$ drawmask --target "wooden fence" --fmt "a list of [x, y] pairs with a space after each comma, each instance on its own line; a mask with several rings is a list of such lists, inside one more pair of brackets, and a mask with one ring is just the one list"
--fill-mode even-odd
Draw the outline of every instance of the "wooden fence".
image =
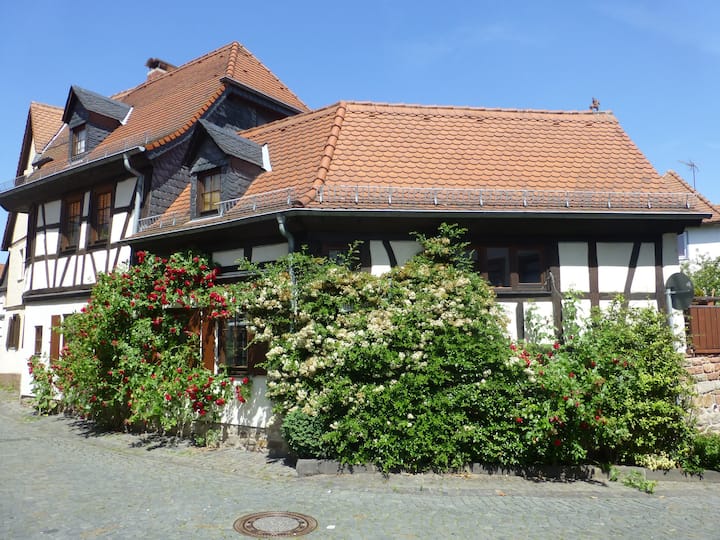
[[714, 302], [711, 304], [700, 305], [696, 304], [690, 306], [686, 313], [688, 321], [690, 344], [696, 354], [716, 354], [720, 353], [720, 305], [714, 305]]

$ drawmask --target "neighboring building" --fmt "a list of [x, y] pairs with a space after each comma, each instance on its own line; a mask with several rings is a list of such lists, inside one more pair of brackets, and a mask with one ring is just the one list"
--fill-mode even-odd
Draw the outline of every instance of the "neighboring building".
[[[147, 249], [160, 254], [188, 248], [202, 249], [223, 267], [224, 279], [237, 279], [236, 260], [272, 261], [306, 244], [311, 252], [331, 256], [361, 239], [360, 258], [364, 269], [379, 274], [408, 260], [419, 249], [410, 232], [433, 233], [441, 222], [455, 222], [468, 229], [468, 239], [475, 249], [477, 270], [489, 279], [511, 320], [510, 333], [523, 337], [525, 316], [531, 304], [560, 327], [562, 297], [569, 291], [578, 291], [585, 309], [606, 304], [620, 293], [633, 305], [652, 304], [665, 309], [665, 279], [678, 270], [677, 235], [712, 214], [712, 209], [679, 181], [658, 174], [608, 111], [561, 112], [340, 102], [312, 112], [237, 43], [155, 77], [136, 88], [108, 99], [73, 86], [63, 113], [64, 128], [36, 161], [37, 169], [0, 195], [0, 204], [10, 211], [30, 213], [24, 302], [28, 324], [46, 326], [83, 304], [97, 273], [131, 261], [132, 250]], [[226, 355], [221, 344], [246, 339], [239, 319], [208, 332], [204, 353], [210, 364], [227, 363], [235, 372], [255, 374], [255, 402], [232, 417], [231, 422], [265, 428], [270, 413], [263, 395], [264, 377], [253, 370], [253, 359], [246, 354]]]
[[684, 185], [687, 191], [692, 193], [699, 199], [711, 210], [711, 215], [703, 220], [699, 226], [691, 226], [678, 236], [678, 256], [681, 261], [696, 261], [702, 257], [708, 257], [715, 258], [720, 257], [720, 210], [692, 187], [674, 171], [670, 170], [666, 172], [663, 178], [673, 185], [680, 184]]
[[[8, 252], [8, 260], [0, 282], [5, 308], [0, 324], [0, 379], [10, 384], [18, 385], [21, 373], [26, 370], [26, 363], [30, 355], [44, 339], [49, 339], [49, 329], [45, 329], [45, 337], [42, 329], [35, 328], [31, 329], [25, 325], [25, 307], [22, 296], [25, 289], [25, 283], [28, 241], [27, 235], [28, 225], [28, 213], [22, 211], [18, 212], [10, 211], [6, 225], [1, 249]], [[19, 183], [24, 176], [33, 173], [33, 163], [62, 127], [63, 108], [32, 102], [29, 109], [16, 174]], [[32, 350], [28, 352], [21, 345], [26, 335], [33, 340]]]

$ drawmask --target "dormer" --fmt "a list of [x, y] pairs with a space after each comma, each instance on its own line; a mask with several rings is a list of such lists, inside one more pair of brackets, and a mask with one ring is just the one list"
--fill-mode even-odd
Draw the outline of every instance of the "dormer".
[[262, 171], [270, 169], [269, 158], [266, 150], [256, 143], [240, 136], [233, 131], [200, 119], [193, 135], [184, 163], [189, 170], [191, 177], [191, 215], [193, 219], [216, 215], [223, 212], [220, 203], [241, 197], [245, 192], [250, 184]]
[[72, 85], [65, 107], [62, 119], [68, 126], [69, 140], [69, 155], [70, 161], [80, 159], [106, 138], [110, 133], [120, 125], [126, 123], [132, 108], [124, 103]]

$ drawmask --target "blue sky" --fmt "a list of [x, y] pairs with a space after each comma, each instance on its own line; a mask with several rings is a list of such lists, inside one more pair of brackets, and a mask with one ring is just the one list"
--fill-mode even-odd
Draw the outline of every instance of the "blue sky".
[[30, 101], [63, 106], [71, 84], [109, 95], [144, 81], [146, 59], [155, 56], [178, 65], [232, 41], [240, 41], [313, 109], [344, 99], [407, 103], [563, 110], [586, 110], [593, 96], [599, 98], [602, 110], [612, 110], [628, 134], [660, 173], [672, 168], [692, 184], [692, 172], [684, 162], [697, 163], [696, 188], [713, 202], [720, 201], [720, 1], [544, 1], [379, 1], [346, 2], [338, 1], [201, 2], [184, 0], [110, 3], [81, 0], [69, 2], [42, 1], [6, 3], [0, 25], [0, 95], [5, 106], [0, 133], [0, 184], [13, 180]]

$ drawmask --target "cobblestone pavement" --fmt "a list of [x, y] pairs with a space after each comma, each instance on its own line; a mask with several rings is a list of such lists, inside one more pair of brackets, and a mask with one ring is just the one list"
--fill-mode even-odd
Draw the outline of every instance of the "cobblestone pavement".
[[209, 451], [182, 446], [167, 447], [127, 434], [94, 434], [80, 422], [60, 416], [40, 418], [4, 393], [0, 397], [0, 460], [2, 471], [0, 486], [0, 539], [188, 538], [199, 539], [244, 538], [232, 528], [239, 516], [262, 511], [291, 511], [311, 515], [319, 524], [307, 539], [547, 538], [558, 539], [593, 538], [720, 538], [720, 482], [660, 482], [652, 496], [613, 482], [535, 482], [517, 478], [478, 476], [393, 475], [388, 478], [373, 474], [297, 478], [294, 470], [263, 455], [229, 448]]

